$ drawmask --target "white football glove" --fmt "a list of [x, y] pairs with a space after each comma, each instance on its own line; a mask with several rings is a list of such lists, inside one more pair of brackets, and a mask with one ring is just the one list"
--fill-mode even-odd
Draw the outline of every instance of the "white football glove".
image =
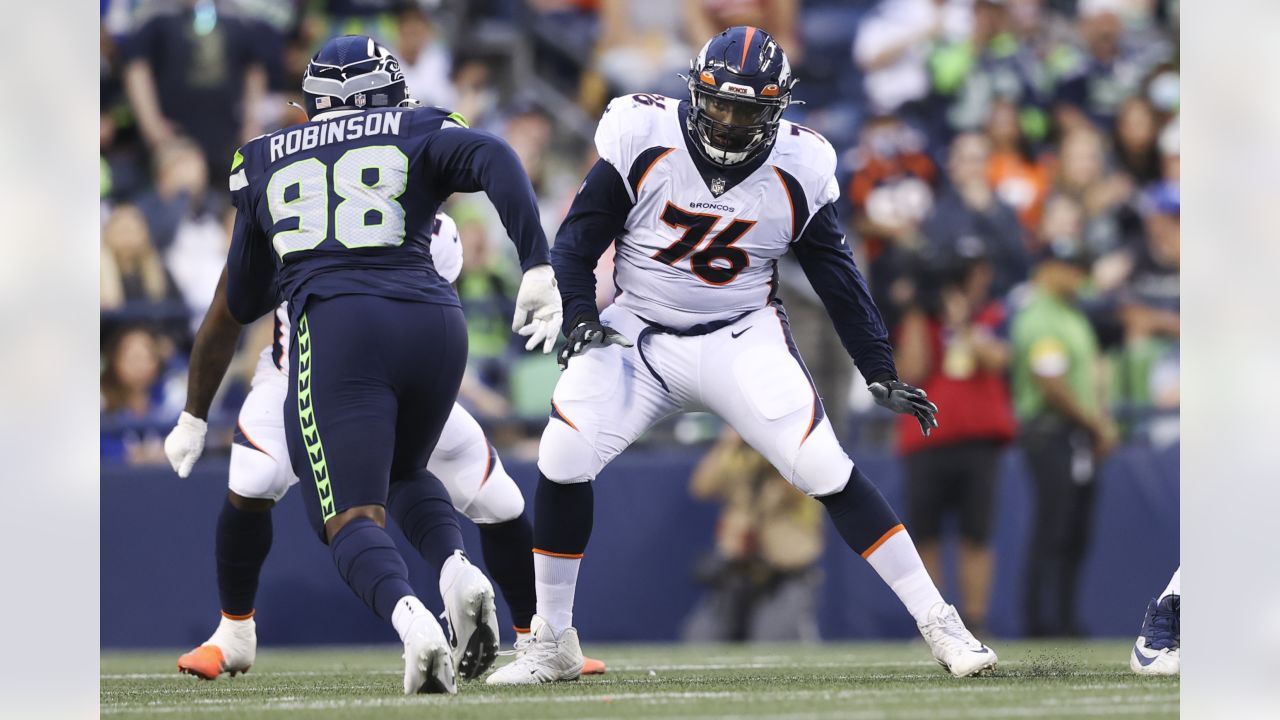
[[172, 467], [181, 478], [188, 478], [195, 463], [201, 455], [204, 447], [208, 423], [184, 411], [173, 429], [164, 440], [164, 451]]
[[525, 272], [517, 295], [512, 330], [522, 336], [529, 337], [524, 349], [532, 351], [541, 343], [543, 353], [549, 353], [559, 333], [562, 322], [562, 303], [553, 269], [548, 263], [530, 268]]

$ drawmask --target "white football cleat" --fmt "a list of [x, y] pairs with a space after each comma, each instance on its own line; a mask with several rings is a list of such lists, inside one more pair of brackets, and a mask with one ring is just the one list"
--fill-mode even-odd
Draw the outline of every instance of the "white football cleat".
[[442, 574], [440, 591], [445, 607], [442, 617], [447, 621], [453, 663], [458, 675], [465, 679], [475, 679], [488, 670], [496, 659], [499, 639], [494, 590], [488, 578], [477, 568], [460, 555], [455, 555], [462, 564], [448, 579], [450, 584], [445, 585], [445, 578]]
[[551, 628], [540, 616], [534, 615], [530, 628], [530, 637], [517, 640], [515, 652], [518, 659], [496, 671], [485, 680], [488, 685], [512, 685], [535, 684], [578, 680], [583, 667], [583, 659], [576, 630], [571, 627], [565, 629], [557, 639]]
[[1144, 638], [1139, 637], [1130, 656], [1130, 667], [1133, 672], [1140, 675], [1152, 675], [1175, 676], [1180, 674], [1180, 667], [1179, 650], [1175, 648], [1171, 649], [1167, 648], [1154, 650], [1146, 646]]
[[1180, 674], [1180, 595], [1169, 595], [1158, 601], [1153, 600], [1149, 604], [1140, 634], [1130, 655], [1130, 668], [1135, 674], [1172, 676]]
[[416, 614], [405, 635], [403, 660], [405, 660], [404, 689], [405, 694], [441, 693], [456, 694], [456, 679], [449, 644], [438, 622], [429, 612], [421, 612]]
[[180, 657], [177, 662], [178, 671], [207, 680], [214, 680], [224, 672], [234, 676], [248, 671], [254, 662], [256, 654], [256, 626], [252, 617], [236, 620], [223, 615], [216, 632], [205, 643]]
[[990, 673], [995, 667], [998, 659], [995, 652], [978, 641], [965, 627], [954, 606], [939, 602], [930, 609], [926, 622], [917, 626], [929, 646], [936, 661], [956, 677], [966, 677]]

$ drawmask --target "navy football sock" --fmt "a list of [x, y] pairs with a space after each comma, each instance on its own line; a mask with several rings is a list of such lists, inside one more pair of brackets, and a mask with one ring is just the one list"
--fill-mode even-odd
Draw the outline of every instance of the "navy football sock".
[[866, 558], [879, 542], [901, 523], [897, 515], [874, 484], [855, 466], [845, 487], [838, 492], [817, 498], [826, 508], [839, 534], [854, 551]]
[[526, 513], [522, 513], [519, 517], [502, 523], [478, 524], [485, 563], [490, 575], [499, 587], [511, 611], [514, 627], [521, 629], [528, 629], [535, 610], [536, 596], [534, 582], [534, 570], [531, 553], [533, 536], [532, 526]]
[[340, 575], [357, 596], [381, 618], [390, 621], [397, 601], [406, 596], [413, 596], [414, 592], [408, 580], [408, 569], [391, 538], [384, 529], [368, 518], [358, 518], [347, 523], [330, 541], [330, 548]]
[[535, 552], [542, 551], [552, 555], [581, 556], [584, 552], [592, 530], [593, 520], [593, 482], [557, 483], [540, 474], [535, 497], [535, 513], [534, 544]]
[[222, 613], [235, 619], [251, 616], [254, 610], [261, 568], [272, 545], [273, 529], [270, 509], [257, 512], [240, 510], [226, 498], [217, 522], [215, 545], [218, 586]]
[[458, 550], [465, 551], [461, 532], [452, 502], [440, 480], [423, 469], [410, 479], [390, 484], [387, 507], [405, 536], [425, 560], [431, 564], [438, 575], [446, 560]]

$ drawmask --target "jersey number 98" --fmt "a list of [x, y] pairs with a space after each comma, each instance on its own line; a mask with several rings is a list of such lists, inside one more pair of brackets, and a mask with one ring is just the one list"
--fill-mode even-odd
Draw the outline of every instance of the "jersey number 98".
[[267, 200], [274, 228], [285, 227], [275, 231], [272, 241], [274, 249], [282, 258], [290, 252], [315, 249], [330, 236], [347, 248], [390, 247], [402, 245], [405, 235], [405, 210], [398, 200], [406, 189], [408, 177], [408, 158], [398, 147], [390, 145], [350, 149], [332, 165], [332, 184], [334, 193], [342, 199], [330, 211], [329, 194], [329, 167], [316, 157], [300, 160], [275, 171], [267, 186]]

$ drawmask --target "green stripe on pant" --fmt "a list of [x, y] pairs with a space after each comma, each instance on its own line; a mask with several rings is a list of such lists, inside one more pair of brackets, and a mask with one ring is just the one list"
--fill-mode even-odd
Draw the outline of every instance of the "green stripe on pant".
[[303, 438], [320, 502], [323, 519], [326, 523], [336, 515], [335, 504], [329, 479], [323, 446], [316, 425], [314, 408], [311, 396], [311, 361], [309, 327], [305, 312], [299, 319], [297, 327], [298, 359], [298, 414]]

